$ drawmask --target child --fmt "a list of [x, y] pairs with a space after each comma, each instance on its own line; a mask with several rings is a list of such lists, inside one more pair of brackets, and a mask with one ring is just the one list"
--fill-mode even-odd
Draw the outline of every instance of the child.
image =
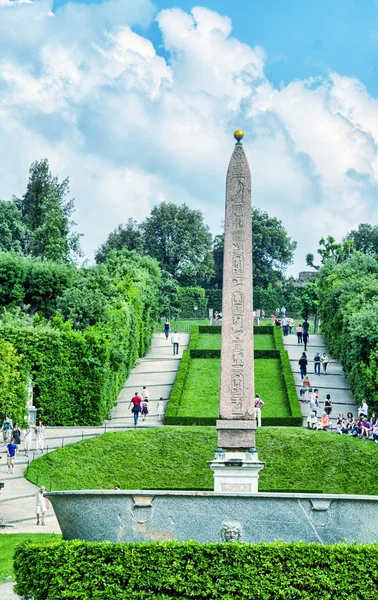
[[161, 421], [164, 415], [164, 402], [162, 397], [161, 397], [158, 402], [157, 405], [157, 412], [158, 420]]
[[7, 444], [7, 458], [8, 474], [13, 473], [14, 473], [15, 467], [15, 459], [17, 451], [17, 447], [13, 440]]
[[142, 406], [141, 415], [142, 413], [142, 420], [145, 421], [148, 414], [149, 413], [148, 408], [148, 403], [147, 401], [143, 401]]

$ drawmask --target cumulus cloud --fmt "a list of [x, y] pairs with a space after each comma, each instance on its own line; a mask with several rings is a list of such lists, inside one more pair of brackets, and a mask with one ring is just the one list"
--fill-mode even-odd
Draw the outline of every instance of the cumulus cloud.
[[231, 20], [205, 8], [195, 7], [190, 14], [178, 9], [162, 10], [156, 17], [165, 51], [164, 57], [145, 35], [135, 33], [135, 24], [147, 28], [155, 14], [151, 0], [113, 0], [92, 4], [68, 3], [53, 13], [51, 0], [0, 0], [0, 196], [4, 198], [24, 192], [29, 164], [37, 158], [49, 157], [52, 167], [62, 177], [69, 175], [76, 200], [78, 228], [85, 233], [84, 248], [90, 254], [115, 226], [131, 217], [142, 220], [157, 201], [184, 202], [201, 209], [215, 233], [219, 231], [224, 209], [224, 178], [232, 146], [232, 133], [238, 126], [246, 130], [245, 143], [253, 178], [253, 201], [261, 208], [282, 219], [299, 246], [295, 269], [302, 267], [304, 254], [315, 249], [319, 238], [329, 233], [338, 238], [361, 221], [377, 219], [376, 195], [377, 187], [378, 100], [370, 96], [360, 81], [331, 72], [328, 78], [295, 81], [276, 89], [266, 76], [264, 48], [246, 46], [233, 36]]

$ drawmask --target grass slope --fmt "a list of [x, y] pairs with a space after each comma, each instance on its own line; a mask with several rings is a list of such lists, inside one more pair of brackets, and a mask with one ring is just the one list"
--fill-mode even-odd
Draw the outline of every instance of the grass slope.
[[[118, 484], [124, 489], [213, 489], [213, 476], [206, 462], [211, 459], [217, 444], [216, 429], [211, 427], [167, 427], [154, 430], [145, 429], [107, 434], [59, 449], [33, 461], [27, 471], [27, 478], [34, 483], [39, 475], [39, 483], [56, 490], [81, 489], [112, 489]], [[325, 493], [378, 495], [378, 450], [377, 445], [370, 442], [325, 432], [283, 427], [270, 427], [257, 430], [257, 445], [260, 460], [265, 462], [266, 466], [260, 477], [260, 491], [286, 490], [291, 491], [321, 491]]]
[[[214, 349], [218, 350], [221, 349], [221, 334], [200, 334], [198, 340], [197, 349]], [[254, 335], [254, 348], [257, 350], [274, 350], [275, 348], [273, 335]]]
[[34, 543], [46, 543], [60, 540], [62, 535], [48, 534], [0, 534], [0, 583], [4, 583], [13, 579], [13, 558], [15, 549], [17, 545], [27, 541]]
[[[177, 416], [182, 417], [186, 416], [207, 417], [217, 418], [219, 414], [220, 382], [220, 359], [195, 359], [190, 361], [188, 373], [180, 405]], [[256, 359], [255, 364], [255, 385], [256, 393], [259, 393], [265, 404], [261, 417], [284, 417], [289, 416], [287, 394], [282, 375], [280, 359]]]

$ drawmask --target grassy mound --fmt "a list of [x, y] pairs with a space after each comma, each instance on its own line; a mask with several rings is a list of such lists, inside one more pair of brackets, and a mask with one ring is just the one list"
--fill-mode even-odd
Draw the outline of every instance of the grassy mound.
[[[52, 490], [97, 489], [113, 489], [117, 484], [123, 489], [196, 489], [200, 490], [213, 489], [213, 475], [206, 462], [212, 459], [217, 442], [215, 427], [166, 427], [159, 429], [145, 429], [107, 434], [59, 449], [32, 462], [26, 473], [29, 480]], [[325, 432], [283, 427], [260, 428], [257, 432], [257, 444], [260, 459], [267, 464], [260, 478], [260, 491], [314, 491], [339, 494], [365, 494], [378, 495], [378, 447], [371, 442]]]

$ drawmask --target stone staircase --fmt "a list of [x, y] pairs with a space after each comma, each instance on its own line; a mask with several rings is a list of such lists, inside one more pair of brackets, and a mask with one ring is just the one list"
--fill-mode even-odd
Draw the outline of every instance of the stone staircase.
[[[351, 392], [344, 372], [340, 363], [331, 356], [326, 347], [322, 335], [318, 334], [316, 335], [312, 334], [306, 351], [308, 362], [308, 367], [307, 372], [312, 387], [319, 389], [319, 396], [320, 404], [318, 412], [319, 417], [323, 408], [326, 395], [330, 394], [333, 405], [333, 409], [330, 418], [331, 424], [336, 424], [339, 413], [343, 413], [345, 417], [348, 412], [352, 412], [355, 417], [357, 414], [357, 407]], [[297, 344], [297, 336], [293, 334], [283, 337], [284, 347], [288, 352], [290, 361], [299, 398], [299, 390], [301, 386], [301, 380], [299, 366], [298, 362], [304, 350], [304, 344]], [[315, 375], [313, 359], [317, 351], [321, 354], [325, 351], [330, 361], [328, 366], [326, 375]], [[303, 424], [307, 427], [307, 417], [310, 413], [310, 407], [309, 403], [301, 402], [301, 407], [303, 418]]]

